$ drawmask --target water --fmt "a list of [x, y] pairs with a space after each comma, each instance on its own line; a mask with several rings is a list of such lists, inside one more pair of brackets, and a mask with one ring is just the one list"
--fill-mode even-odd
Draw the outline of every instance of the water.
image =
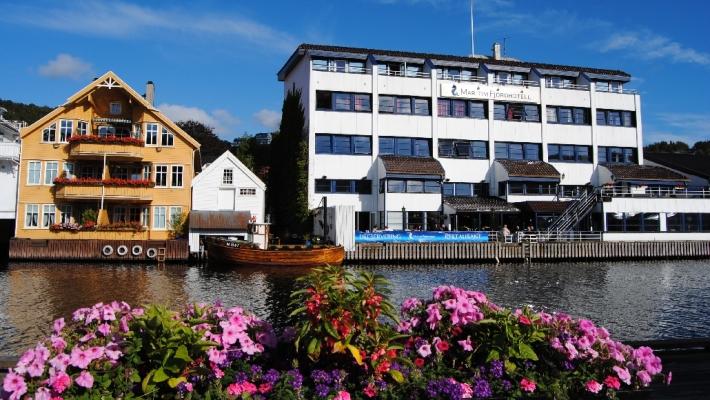
[[[610, 262], [535, 264], [529, 266], [509, 264], [499, 265], [384, 266], [348, 267], [352, 269], [363, 269], [383, 274], [392, 282], [393, 297], [397, 305], [408, 296], [430, 297], [432, 287], [442, 284], [452, 284], [487, 293], [492, 300], [500, 305], [511, 307], [531, 305], [540, 310], [564, 311], [574, 316], [588, 318], [608, 328], [614, 337], [623, 340], [710, 337], [710, 272], [710, 264], [706, 261], [657, 261], [653, 262]], [[48, 333], [53, 319], [61, 316], [68, 317], [74, 309], [101, 301], [120, 299], [132, 304], [159, 303], [177, 307], [188, 302], [210, 302], [218, 299], [228, 306], [241, 305], [261, 316], [282, 324], [294, 279], [307, 271], [296, 269], [264, 269], [246, 268], [222, 270], [207, 267], [170, 265], [166, 267], [128, 265], [44, 264], [16, 264], [0, 269], [0, 356], [16, 355]]]

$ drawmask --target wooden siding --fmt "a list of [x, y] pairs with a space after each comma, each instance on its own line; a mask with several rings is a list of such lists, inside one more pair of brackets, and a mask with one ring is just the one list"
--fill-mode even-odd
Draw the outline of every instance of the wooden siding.
[[358, 244], [355, 250], [346, 252], [346, 261], [354, 263], [363, 262], [374, 262], [378, 263], [424, 261], [484, 261], [498, 260], [502, 261], [543, 260], [575, 260], [579, 261], [594, 259], [645, 259], [668, 258], [710, 258], [710, 241], [667, 241], [645, 242], [589, 242], [528, 243], [518, 244], [486, 243], [474, 243], [374, 244]]
[[[113, 240], [95, 239], [73, 240], [46, 240], [12, 239], [10, 243], [9, 256], [11, 260], [83, 260], [136, 262], [157, 261], [157, 259], [151, 259], [146, 256], [147, 249], [152, 248], [166, 248], [166, 261], [186, 261], [189, 256], [188, 244], [187, 240]], [[116, 249], [121, 245], [127, 246], [129, 251], [125, 256], [116, 255]], [[106, 245], [110, 245], [114, 250], [113, 255], [107, 256], [102, 255], [102, 248]], [[138, 256], [133, 256], [131, 250], [134, 245], [140, 245], [143, 253]], [[107, 234], [116, 232], [103, 232]]]

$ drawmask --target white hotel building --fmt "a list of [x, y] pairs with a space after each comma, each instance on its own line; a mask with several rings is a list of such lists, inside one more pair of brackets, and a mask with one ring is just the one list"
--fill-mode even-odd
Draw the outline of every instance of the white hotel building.
[[[471, 57], [305, 44], [297, 48], [278, 73], [285, 90], [301, 89], [307, 126], [309, 155], [309, 207], [316, 208], [325, 195], [329, 204], [354, 206], [356, 230], [382, 229], [463, 230], [497, 229], [505, 222], [511, 227], [532, 225], [539, 230], [552, 229], [593, 230], [604, 231], [606, 240], [655, 240], [663, 238], [690, 239], [710, 233], [710, 207], [706, 189], [690, 187], [686, 175], [657, 166], [643, 166], [642, 116], [639, 94], [626, 88], [631, 76], [624, 71], [528, 62], [501, 57], [499, 44], [494, 45], [492, 55]], [[697, 230], [678, 229], [670, 236], [667, 221], [688, 212], [701, 220]]]

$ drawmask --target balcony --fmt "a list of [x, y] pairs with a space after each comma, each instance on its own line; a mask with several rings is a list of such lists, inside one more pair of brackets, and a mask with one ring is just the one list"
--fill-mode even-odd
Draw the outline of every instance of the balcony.
[[633, 187], [617, 185], [618, 186], [605, 186], [600, 189], [601, 197], [634, 198], [666, 198], [689, 199], [706, 199], [710, 198], [710, 187], [681, 187], [653, 186], [639, 186]]
[[69, 141], [71, 147], [69, 154], [71, 158], [94, 159], [100, 159], [105, 155], [110, 158], [118, 158], [128, 160], [139, 160], [143, 158], [143, 151], [144, 141], [139, 137], [99, 136], [91, 135], [86, 136], [72, 136]]
[[568, 83], [564, 82], [560, 82], [546, 81], [545, 86], [547, 88], [561, 89], [580, 90], [588, 91], [590, 89], [590, 85]]
[[152, 185], [149, 185], [143, 181], [135, 181], [141, 184], [116, 186], [108, 184], [102, 183], [103, 181], [97, 180], [97, 183], [85, 184], [87, 183], [74, 183], [69, 181], [62, 183], [55, 181], [55, 198], [65, 200], [72, 200], [76, 201], [89, 200], [119, 201], [148, 202], [152, 201]]
[[539, 81], [528, 80], [516, 79], [494, 79], [493, 83], [500, 85], [508, 85], [528, 87], [536, 87], [540, 86]]
[[4, 160], [19, 161], [20, 143], [9, 142], [11, 143], [0, 143], [0, 160]]

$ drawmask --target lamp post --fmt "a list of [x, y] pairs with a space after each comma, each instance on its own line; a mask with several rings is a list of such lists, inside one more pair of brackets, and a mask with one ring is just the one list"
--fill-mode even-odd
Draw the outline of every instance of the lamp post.
[[402, 208], [402, 230], [406, 230], [406, 210], [404, 206]]

